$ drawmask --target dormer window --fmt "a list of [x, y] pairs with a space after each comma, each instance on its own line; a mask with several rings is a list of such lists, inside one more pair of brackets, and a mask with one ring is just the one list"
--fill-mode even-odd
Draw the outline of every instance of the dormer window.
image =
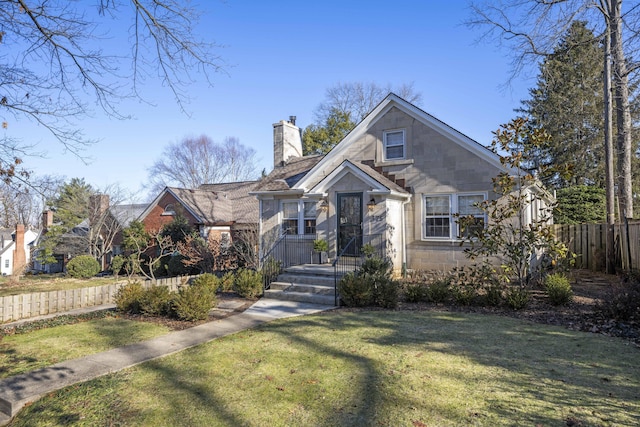
[[176, 214], [173, 204], [167, 204], [165, 207], [163, 212], [162, 215], [173, 216]]
[[395, 130], [393, 131], [388, 131], [384, 133], [384, 160], [397, 160], [405, 158], [405, 130]]

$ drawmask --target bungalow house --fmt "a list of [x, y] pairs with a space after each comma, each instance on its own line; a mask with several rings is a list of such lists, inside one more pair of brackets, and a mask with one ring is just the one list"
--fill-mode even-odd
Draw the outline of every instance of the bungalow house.
[[[293, 120], [274, 124], [274, 169], [252, 192], [259, 201], [261, 252], [264, 256], [282, 241], [307, 242], [322, 238], [328, 242], [330, 260], [341, 254], [353, 254], [366, 244], [390, 257], [397, 275], [406, 269], [446, 271], [469, 262], [464, 255], [460, 237], [462, 231], [456, 221], [456, 214], [476, 216], [478, 225], [487, 224], [488, 218], [473, 203], [494, 198], [492, 178], [505, 169], [498, 156], [485, 147], [429, 114], [394, 94], [389, 94], [338, 144], [325, 156], [303, 156], [300, 132]], [[531, 209], [526, 212], [527, 221], [531, 221], [548, 202], [533, 187], [530, 192]], [[287, 252], [287, 257], [301, 257], [286, 265], [309, 262], [308, 245], [307, 249]]]
[[19, 272], [29, 265], [31, 258], [34, 243], [38, 237], [38, 233], [32, 230], [26, 230], [23, 224], [17, 224], [15, 230], [7, 229], [0, 229], [0, 274], [5, 275], [12, 275], [16, 272]]
[[173, 221], [178, 214], [184, 216], [190, 225], [196, 229], [201, 237], [206, 239], [215, 238], [225, 245], [230, 245], [238, 233], [255, 228], [258, 221], [258, 201], [248, 193], [257, 185], [258, 181], [243, 181], [230, 183], [204, 184], [196, 189], [190, 189], [167, 187], [148, 205], [138, 218], [145, 226], [147, 230], [159, 230], [165, 225]]

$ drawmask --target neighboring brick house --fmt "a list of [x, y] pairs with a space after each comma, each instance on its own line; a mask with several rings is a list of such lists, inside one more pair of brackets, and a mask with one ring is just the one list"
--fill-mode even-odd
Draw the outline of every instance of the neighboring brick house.
[[12, 275], [17, 271], [22, 272], [30, 265], [34, 242], [36, 242], [39, 233], [30, 229], [26, 230], [24, 224], [17, 224], [15, 230], [2, 228], [0, 231], [0, 275]]
[[200, 236], [206, 239], [211, 238], [217, 238], [223, 245], [231, 244], [235, 234], [241, 231], [256, 227], [258, 222], [258, 200], [248, 194], [256, 187], [258, 181], [243, 181], [230, 183], [205, 184], [196, 189], [187, 189], [171, 187], [166, 187], [147, 207], [137, 219], [144, 223], [146, 229], [150, 231], [160, 230], [163, 226], [173, 221], [178, 214], [182, 215], [198, 232]]
[[[260, 202], [260, 218], [261, 254], [267, 253], [276, 241], [289, 238], [293, 242], [325, 238], [329, 244], [329, 257], [333, 258], [350, 246], [360, 247], [365, 244], [383, 245], [397, 273], [404, 269], [446, 271], [469, 262], [464, 255], [456, 215], [474, 215], [480, 227], [488, 222], [486, 215], [474, 206], [475, 202], [495, 198], [492, 179], [505, 170], [498, 155], [429, 114], [394, 94], [390, 94], [325, 156], [302, 156], [300, 131], [293, 122], [282, 121], [274, 125], [274, 169], [252, 192]], [[525, 214], [525, 224], [537, 219], [553, 197], [540, 186], [527, 187], [530, 207]]]

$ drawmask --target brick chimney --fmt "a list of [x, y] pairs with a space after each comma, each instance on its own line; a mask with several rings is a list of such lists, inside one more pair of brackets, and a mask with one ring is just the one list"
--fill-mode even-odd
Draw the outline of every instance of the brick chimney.
[[302, 143], [300, 130], [295, 124], [295, 116], [291, 116], [288, 122], [283, 120], [277, 123], [273, 124], [274, 156], [274, 168], [285, 164], [290, 157], [302, 157]]
[[47, 210], [43, 212], [42, 217], [42, 222], [43, 232], [46, 232], [53, 224], [53, 216], [54, 212], [51, 210]]
[[22, 224], [17, 224], [15, 234], [15, 244], [13, 260], [13, 274], [19, 274], [26, 265], [25, 238], [25, 226]]

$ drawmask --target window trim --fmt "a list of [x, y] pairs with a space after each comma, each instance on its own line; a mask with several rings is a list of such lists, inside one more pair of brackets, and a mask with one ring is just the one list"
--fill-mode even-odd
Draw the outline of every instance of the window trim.
[[[395, 161], [404, 160], [407, 158], [407, 154], [406, 133], [406, 129], [392, 129], [383, 132], [383, 138], [382, 145], [383, 157], [384, 161]], [[389, 158], [387, 154], [388, 145], [387, 138], [389, 134], [394, 134], [397, 133], [402, 133], [402, 144], [393, 145], [390, 147], [395, 147], [402, 146], [402, 157], [393, 157]]]
[[[459, 213], [459, 197], [470, 196], [482, 196], [484, 201], [488, 199], [488, 192], [481, 192], [440, 193], [428, 193], [422, 194], [421, 213], [421, 241], [460, 241], [465, 239], [460, 237], [460, 228], [455, 216], [455, 215]], [[448, 237], [426, 236], [426, 221], [427, 217], [426, 212], [426, 199], [429, 197], [442, 197], [447, 195], [449, 198], [449, 207], [450, 211], [448, 216], [450, 225]], [[486, 212], [482, 214], [485, 228], [488, 220]]]
[[165, 216], [175, 216], [176, 214], [175, 208], [174, 207], [174, 203], [168, 203], [164, 208], [162, 214], [160, 215]]

